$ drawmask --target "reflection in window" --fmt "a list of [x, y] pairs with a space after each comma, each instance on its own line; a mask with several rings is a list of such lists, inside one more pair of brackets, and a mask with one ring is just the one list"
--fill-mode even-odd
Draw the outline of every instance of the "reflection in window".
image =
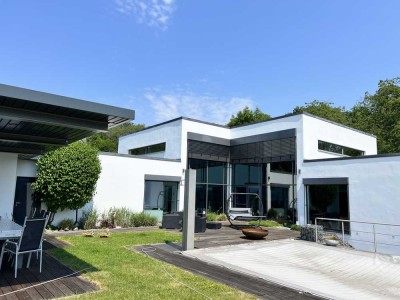
[[308, 185], [306, 189], [307, 191], [307, 196], [309, 219], [309, 223], [314, 223], [316, 217], [320, 217], [338, 219], [342, 219], [349, 220], [349, 211], [348, 190], [347, 185]]
[[318, 143], [318, 149], [321, 150], [330, 152], [343, 155], [350, 156], [362, 156], [364, 155], [364, 151], [359, 150], [348, 147], [335, 144], [319, 140]]
[[133, 149], [130, 149], [129, 152], [132, 155], [139, 155], [148, 154], [152, 153], [161, 152], [165, 151], [166, 147], [166, 143], [164, 142], [165, 143], [161, 143], [147, 146]]
[[226, 162], [211, 161], [195, 159], [189, 159], [189, 168], [196, 170], [196, 210], [210, 212], [223, 213], [224, 209], [227, 188], [226, 169]]

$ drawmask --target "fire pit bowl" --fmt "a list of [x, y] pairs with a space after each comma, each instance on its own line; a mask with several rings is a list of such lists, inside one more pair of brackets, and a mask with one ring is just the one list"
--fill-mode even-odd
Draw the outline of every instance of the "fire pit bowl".
[[265, 238], [268, 234], [268, 230], [260, 228], [244, 228], [246, 229], [242, 229], [242, 233], [246, 236], [246, 238], [254, 240], [261, 239]]

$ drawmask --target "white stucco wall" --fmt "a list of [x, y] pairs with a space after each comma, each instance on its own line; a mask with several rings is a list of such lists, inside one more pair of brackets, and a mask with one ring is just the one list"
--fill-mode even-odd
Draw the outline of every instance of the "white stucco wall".
[[[183, 176], [182, 170], [180, 162], [151, 159], [136, 158], [129, 156], [121, 156], [102, 154], [100, 156], [102, 170], [97, 185], [96, 193], [93, 199], [93, 204], [100, 212], [107, 210], [111, 207], [126, 207], [138, 212], [143, 211], [145, 191], [145, 175], [175, 176], [179, 177]], [[179, 203], [183, 205], [183, 193], [178, 197]]]
[[[351, 221], [357, 221], [379, 223], [400, 224], [400, 213], [399, 209], [400, 199], [400, 156], [383, 157], [329, 161], [317, 161], [304, 163], [302, 169], [298, 182], [299, 191], [298, 194], [299, 202], [298, 211], [300, 215], [300, 221], [304, 223], [305, 207], [305, 195], [304, 186], [302, 183], [303, 178], [324, 178], [347, 177], [349, 181], [349, 211]], [[391, 236], [377, 236], [380, 241], [400, 245], [400, 231], [400, 227], [396, 227], [378, 226], [376, 231], [399, 236], [395, 237]], [[371, 240], [373, 234], [365, 234], [355, 231], [372, 231], [372, 226], [368, 225], [352, 224], [352, 239], [364, 239]], [[369, 243], [354, 242], [353, 245], [361, 249], [370, 251], [373, 250], [373, 244]], [[400, 247], [385, 247], [380, 244], [378, 251], [390, 253], [393, 249], [397, 250], [397, 255], [400, 255]]]
[[142, 155], [144, 156], [174, 159], [179, 159], [181, 154], [182, 134], [182, 120], [178, 118], [178, 120], [160, 125], [124, 136], [119, 139], [118, 153], [123, 154], [129, 154], [129, 150], [166, 142], [166, 148], [165, 152], [154, 153], [147, 155]]
[[303, 155], [298, 159], [312, 159], [333, 158], [342, 157], [344, 156], [318, 150], [318, 140], [320, 140], [348, 147], [359, 150], [364, 151], [366, 155], [373, 155], [377, 154], [377, 143], [375, 137], [361, 132], [307, 115], [302, 115]]
[[37, 160], [21, 160], [19, 159], [17, 163], [17, 176], [20, 177], [36, 177], [37, 168], [36, 165]]
[[11, 219], [12, 217], [13, 208], [15, 192], [16, 182], [17, 169], [18, 159], [18, 155], [13, 153], [0, 153], [0, 215], [3, 218], [7, 218]]

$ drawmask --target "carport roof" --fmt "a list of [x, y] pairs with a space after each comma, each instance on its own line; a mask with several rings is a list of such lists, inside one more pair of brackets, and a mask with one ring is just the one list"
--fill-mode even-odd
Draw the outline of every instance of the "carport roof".
[[77, 99], [1, 84], [0, 84], [0, 152], [10, 152], [17, 153], [24, 157], [42, 154], [50, 146], [62, 146], [89, 136], [97, 132], [104, 132], [113, 127], [134, 119], [135, 111]]

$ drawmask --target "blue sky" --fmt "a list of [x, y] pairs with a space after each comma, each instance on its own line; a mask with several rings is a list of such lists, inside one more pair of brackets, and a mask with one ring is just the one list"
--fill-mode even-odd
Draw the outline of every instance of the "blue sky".
[[56, 0], [0, 0], [0, 83], [7, 84], [135, 109], [137, 114], [136, 122], [150, 125], [182, 115], [219, 123], [226, 123], [231, 115], [246, 106], [257, 107], [273, 116], [278, 116], [292, 111], [294, 107], [316, 99], [351, 108], [367, 92], [375, 92], [379, 80], [400, 76], [400, 1], [361, 1], [235, 0]]

